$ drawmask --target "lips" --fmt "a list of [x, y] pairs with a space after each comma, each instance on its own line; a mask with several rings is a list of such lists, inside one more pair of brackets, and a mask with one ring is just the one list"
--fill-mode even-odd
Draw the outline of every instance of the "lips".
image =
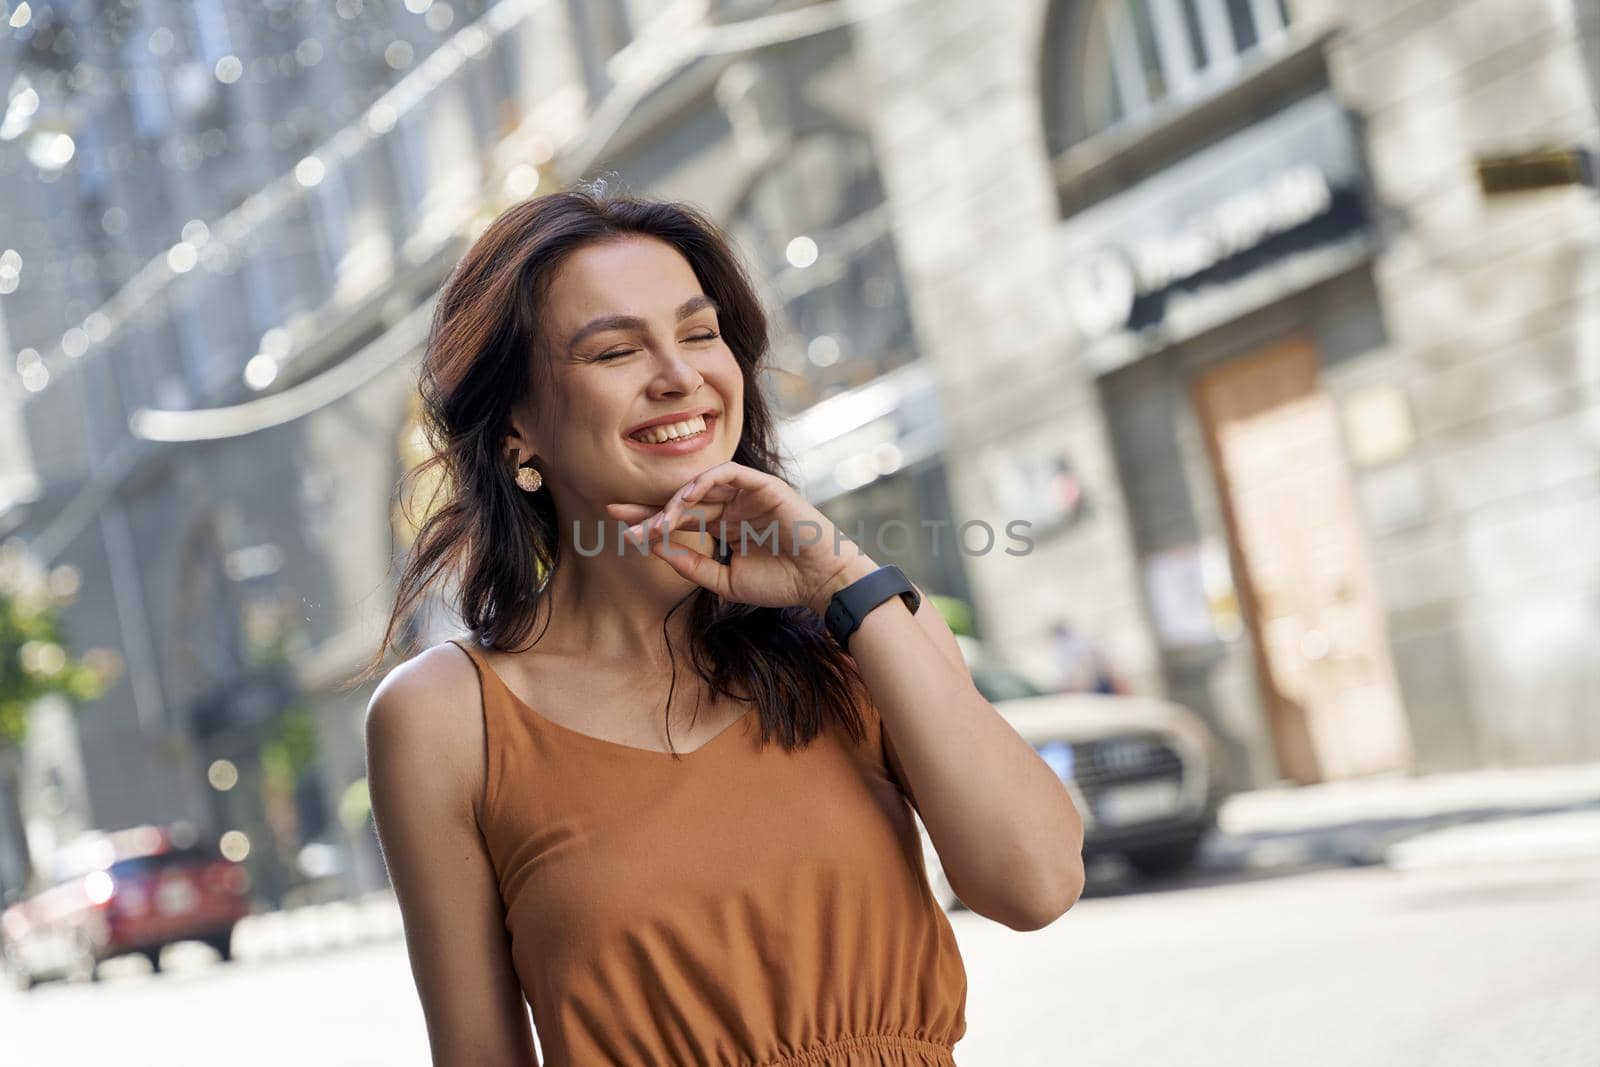
[[646, 429], [678, 422], [686, 421], [698, 416], [706, 418], [708, 421], [717, 414], [716, 409], [704, 408], [706, 409], [693, 409], [683, 412], [671, 414], [655, 418], [635, 425], [624, 431], [624, 436], [630, 437], [634, 434]]
[[628, 448], [638, 454], [656, 459], [675, 459], [703, 453], [717, 440], [717, 419], [721, 416], [713, 415], [705, 418], [703, 431], [659, 442], [646, 442], [634, 437], [624, 438]]
[[[714, 427], [715, 416], [696, 416], [680, 422], [661, 424], [641, 431], [627, 438], [631, 443], [651, 448], [659, 448], [688, 442], [693, 443], [709, 437]], [[664, 437], [658, 440], [645, 438], [663, 434], [673, 430], [678, 431], [676, 436]]]

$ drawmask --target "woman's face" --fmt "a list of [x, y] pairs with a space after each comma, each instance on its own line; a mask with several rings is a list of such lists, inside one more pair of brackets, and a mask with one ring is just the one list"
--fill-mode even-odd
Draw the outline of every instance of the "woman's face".
[[[552, 281], [543, 315], [553, 383], [535, 399], [533, 412], [518, 412], [508, 447], [521, 445], [523, 461], [531, 457], [557, 501], [585, 501], [578, 510], [597, 514], [610, 502], [661, 504], [693, 476], [732, 457], [742, 432], [743, 379], [738, 362], [721, 335], [717, 312], [686, 259], [668, 243], [655, 238], [636, 236], [588, 245], [569, 255]], [[669, 444], [641, 441], [637, 429], [648, 422], [658, 438], [665, 428], [656, 424], [669, 415], [673, 433], [694, 431]]]

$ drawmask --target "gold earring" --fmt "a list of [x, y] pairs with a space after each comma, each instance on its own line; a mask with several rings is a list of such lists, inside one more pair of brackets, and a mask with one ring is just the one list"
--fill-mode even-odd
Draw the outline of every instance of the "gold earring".
[[522, 466], [517, 469], [515, 480], [520, 489], [529, 492], [534, 492], [541, 488], [543, 479], [541, 474], [531, 466]]

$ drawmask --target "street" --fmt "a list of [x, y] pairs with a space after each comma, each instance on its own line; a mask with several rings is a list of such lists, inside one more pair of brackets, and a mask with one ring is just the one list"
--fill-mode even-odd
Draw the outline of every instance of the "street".
[[[1181, 1064], [1252, 1065], [1556, 1065], [1586, 1067], [1600, 1062], [1600, 860], [1583, 857], [1549, 862], [1425, 867], [1408, 871], [1375, 866], [1204, 872], [1161, 885], [1132, 883], [1114, 870], [1098, 873], [1089, 893], [1061, 920], [1041, 932], [1018, 933], [964, 911], [951, 915], [969, 970], [968, 1034], [955, 1048], [960, 1066]], [[49, 983], [28, 994], [0, 993], [0, 1059], [10, 1067], [92, 1064], [398, 1065], [427, 1063], [425, 1035], [402, 944], [392, 933], [364, 944], [275, 955], [263, 941], [241, 944], [240, 961], [221, 966], [203, 946], [180, 946], [168, 952], [166, 974], [152, 975], [141, 959], [113, 962], [97, 985]]]

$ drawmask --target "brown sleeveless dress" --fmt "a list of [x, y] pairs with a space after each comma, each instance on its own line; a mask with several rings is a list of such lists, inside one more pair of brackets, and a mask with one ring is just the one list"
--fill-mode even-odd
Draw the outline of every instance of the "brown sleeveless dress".
[[952, 928], [929, 888], [913, 811], [887, 763], [880, 719], [866, 701], [867, 741], [857, 745], [832, 721], [809, 747], [787, 754], [776, 741], [763, 748], [755, 710], [683, 757], [593, 737], [543, 717], [510, 691], [469, 638], [457, 642], [479, 669], [487, 741], [488, 778], [482, 830], [497, 875], [517, 975], [531, 1008], [546, 1067], [705, 1065], [744, 1067], [815, 1065], [953, 1066], [952, 1046], [965, 1032], [966, 975]]

